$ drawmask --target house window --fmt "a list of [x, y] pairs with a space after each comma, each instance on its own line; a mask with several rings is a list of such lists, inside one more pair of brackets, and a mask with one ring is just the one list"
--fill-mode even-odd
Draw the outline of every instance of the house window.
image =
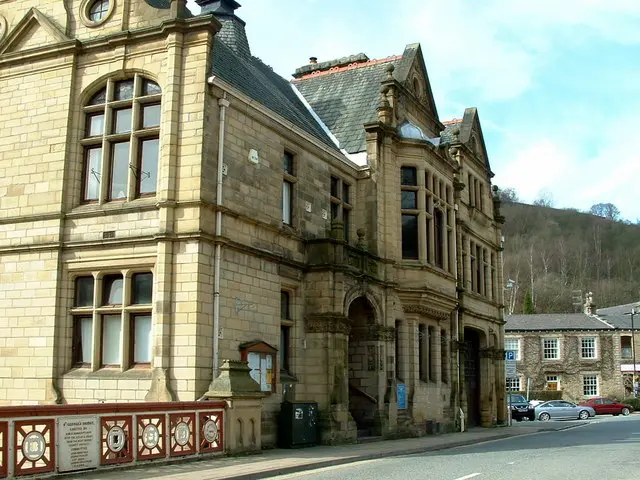
[[506, 351], [514, 351], [515, 353], [515, 358], [518, 362], [519, 361], [521, 360], [520, 351], [520, 339], [516, 338], [505, 338], [504, 342]]
[[402, 377], [402, 361], [403, 361], [401, 353], [402, 344], [401, 339], [401, 333], [402, 323], [400, 320], [396, 320], [395, 323], [395, 371], [396, 379], [400, 381]]
[[291, 366], [290, 362], [291, 358], [291, 332], [293, 327], [293, 323], [291, 311], [291, 304], [290, 293], [287, 291], [281, 291], [281, 314], [280, 339], [279, 360], [281, 373], [291, 374]]
[[598, 383], [598, 375], [594, 374], [587, 375], [583, 375], [583, 396], [598, 396], [598, 390], [599, 392]]
[[453, 260], [452, 256], [454, 241], [453, 209], [451, 188], [446, 184], [446, 180], [440, 178], [428, 171], [411, 166], [402, 166], [400, 172], [401, 194], [400, 201], [402, 225], [402, 258], [407, 259], [419, 260], [446, 271], [453, 271]]
[[559, 359], [559, 341], [556, 337], [551, 339], [543, 339], [543, 358], [546, 360], [555, 360]]
[[428, 341], [427, 326], [423, 324], [419, 324], [418, 331], [418, 354], [419, 372], [419, 376], [420, 380], [425, 382], [429, 380], [429, 375], [428, 371], [429, 367], [428, 362]]
[[621, 357], [627, 359], [631, 359], [633, 354], [631, 336], [621, 336]]
[[435, 210], [433, 215], [434, 223], [434, 261], [436, 266], [443, 268], [444, 266], [444, 229], [443, 212], [440, 210]]
[[84, 138], [81, 142], [84, 149], [84, 163], [82, 197], [83, 202], [103, 202], [132, 200], [136, 198], [156, 195], [160, 144], [159, 138], [161, 103], [161, 89], [156, 83], [136, 74], [132, 79], [120, 81], [109, 80], [104, 88], [95, 94], [84, 108], [85, 116]]
[[418, 193], [417, 170], [415, 167], [401, 167], [401, 205], [402, 213], [401, 217], [402, 225], [402, 258], [407, 259], [419, 259], [418, 222], [418, 206], [417, 197]]
[[292, 225], [293, 203], [293, 187], [296, 180], [294, 166], [294, 156], [292, 153], [285, 151], [283, 155], [283, 170], [282, 199], [281, 203], [282, 213], [282, 222], [287, 225]]
[[91, 4], [89, 8], [88, 15], [89, 19], [93, 22], [98, 22], [104, 18], [108, 14], [110, 4], [109, 0], [96, 0]]
[[435, 358], [436, 352], [435, 344], [436, 340], [435, 327], [429, 326], [427, 331], [428, 337], [429, 347], [428, 362], [428, 366], [429, 380], [432, 382], [436, 382], [436, 370], [435, 366], [436, 360]]
[[519, 377], [509, 377], [507, 378], [506, 379], [506, 388], [508, 392], [517, 392], [522, 391], [521, 386], [521, 378]]
[[444, 384], [448, 382], [448, 367], [449, 363], [448, 358], [448, 340], [447, 331], [443, 329], [440, 333], [441, 343], [441, 380]]
[[[101, 367], [129, 367], [150, 365], [152, 357], [152, 291], [153, 277], [150, 272], [139, 272], [127, 275], [121, 273], [104, 275], [96, 271], [93, 275], [80, 276], [75, 279], [75, 293], [71, 314], [73, 319], [72, 346], [72, 366], [91, 368], [95, 370]], [[126, 299], [124, 294], [127, 290], [130, 294]]]
[[331, 176], [330, 198], [331, 208], [331, 220], [343, 221], [344, 240], [348, 242], [350, 234], [350, 215], [352, 207], [351, 202], [351, 185], [343, 181], [339, 178], [335, 176]]
[[558, 391], [560, 386], [559, 381], [559, 377], [556, 375], [547, 375], [546, 377], [545, 386], [545, 390], [554, 391]]
[[581, 339], [581, 357], [584, 359], [594, 359], [597, 357], [596, 348], [596, 337], [586, 337]]

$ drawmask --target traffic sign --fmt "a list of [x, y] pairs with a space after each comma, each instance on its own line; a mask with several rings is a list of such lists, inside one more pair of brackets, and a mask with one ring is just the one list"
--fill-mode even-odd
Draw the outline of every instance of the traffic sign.
[[516, 351], [511, 350], [507, 350], [505, 357], [505, 378], [517, 378], [516, 361]]

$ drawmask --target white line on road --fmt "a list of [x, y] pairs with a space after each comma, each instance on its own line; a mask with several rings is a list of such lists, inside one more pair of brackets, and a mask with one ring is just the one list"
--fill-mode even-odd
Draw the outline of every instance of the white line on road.
[[465, 480], [473, 478], [478, 476], [482, 474], [480, 473], [472, 473], [474, 474], [470, 474], [453, 480]]

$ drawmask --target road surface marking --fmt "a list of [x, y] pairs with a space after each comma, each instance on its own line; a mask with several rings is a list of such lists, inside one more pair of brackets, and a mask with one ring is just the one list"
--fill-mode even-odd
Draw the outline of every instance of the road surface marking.
[[472, 473], [474, 474], [470, 474], [453, 480], [465, 480], [473, 478], [478, 476], [482, 474], [480, 473]]

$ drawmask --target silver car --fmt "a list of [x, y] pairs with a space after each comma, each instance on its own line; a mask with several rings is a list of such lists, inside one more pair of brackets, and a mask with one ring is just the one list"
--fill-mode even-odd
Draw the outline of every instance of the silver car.
[[552, 400], [540, 404], [535, 407], [535, 418], [541, 421], [548, 421], [552, 419], [579, 419], [584, 420], [595, 416], [595, 410], [588, 406], [582, 406], [569, 402], [561, 400]]

